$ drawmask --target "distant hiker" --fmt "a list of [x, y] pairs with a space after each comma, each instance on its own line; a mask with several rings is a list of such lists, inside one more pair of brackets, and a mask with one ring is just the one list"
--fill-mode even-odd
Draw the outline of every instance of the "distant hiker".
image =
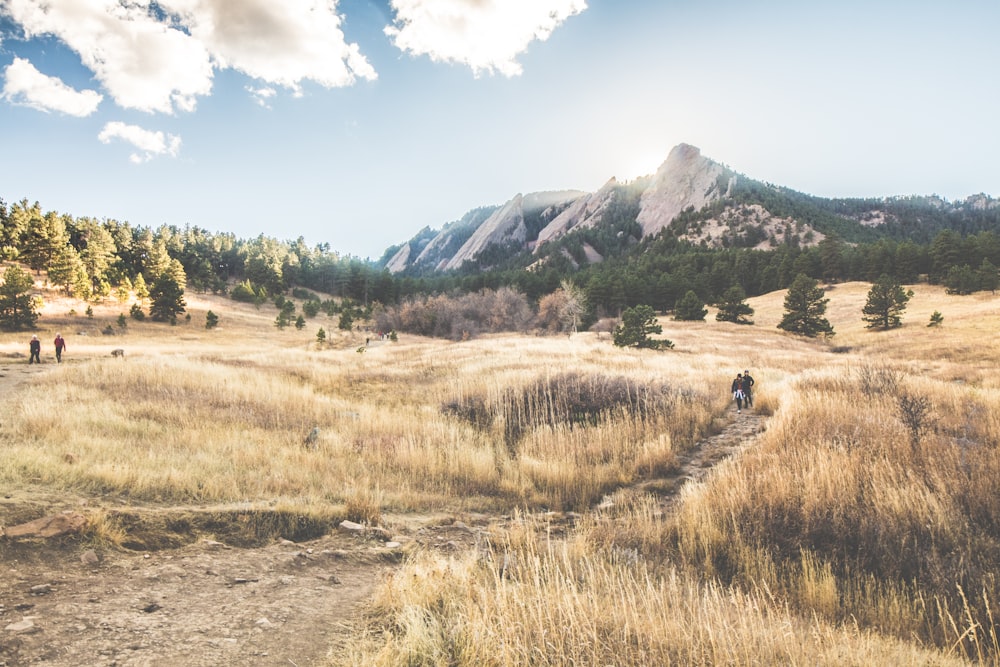
[[741, 413], [745, 396], [743, 389], [743, 379], [742, 375], [738, 373], [731, 386], [731, 390], [733, 393], [733, 397], [736, 402], [738, 410], [738, 413]]
[[753, 386], [755, 385], [755, 381], [750, 374], [748, 370], [744, 370], [742, 387], [747, 407], [753, 407]]
[[40, 363], [40, 351], [41, 345], [40, 341], [36, 335], [33, 335], [29, 345], [30, 355], [29, 364], [36, 363], [34, 362]]
[[60, 333], [57, 333], [54, 342], [55, 350], [57, 361], [61, 363], [61, 359], [62, 353], [66, 348], [66, 344]]

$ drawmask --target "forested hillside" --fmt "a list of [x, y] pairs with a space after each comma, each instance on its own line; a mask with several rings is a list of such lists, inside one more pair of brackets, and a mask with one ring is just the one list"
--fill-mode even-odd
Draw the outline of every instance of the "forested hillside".
[[[426, 269], [392, 274], [383, 267], [394, 248], [379, 262], [341, 255], [324, 243], [310, 248], [301, 237], [291, 241], [259, 236], [250, 240], [194, 227], [163, 226], [153, 229], [109, 219], [97, 219], [44, 210], [38, 202], [0, 203], [0, 259], [25, 266], [80, 300], [95, 301], [148, 286], [165, 290], [213, 292], [260, 303], [274, 301], [281, 309], [282, 296], [292, 290], [314, 290], [370, 308], [378, 304], [390, 307], [436, 295], [458, 295], [509, 287], [537, 311], [541, 299], [570, 284], [585, 299], [586, 313], [579, 319], [582, 326], [641, 303], [666, 312], [691, 290], [705, 303], [717, 303], [728, 289], [738, 285], [748, 297], [788, 287], [799, 273], [826, 282], [853, 280], [873, 281], [885, 273], [906, 285], [925, 280], [960, 294], [997, 288], [1000, 257], [1000, 203], [982, 194], [953, 204], [936, 197], [828, 200], [742, 178], [727, 170], [720, 177], [719, 190], [728, 194], [697, 211], [689, 207], [656, 235], [644, 237], [637, 221], [641, 189], [634, 184], [616, 184], [597, 224], [575, 229], [536, 249], [531, 236], [520, 246], [488, 247], [477, 261], [466, 262], [461, 269], [445, 272]], [[728, 210], [728, 226], [714, 243], [690, 241], [690, 231], [720, 217]], [[785, 225], [780, 229], [753, 226], [749, 211], [764, 211]], [[31, 285], [18, 285], [13, 274], [7, 281], [5, 299], [23, 298]], [[462, 229], [463, 238], [472, 233], [471, 221], [484, 219], [492, 209], [477, 209]], [[34, 323], [14, 317], [13, 324], [20, 327]], [[540, 223], [526, 226], [536, 238]], [[426, 229], [418, 237], [429, 241], [433, 235]], [[0, 304], [0, 310], [7, 314], [11, 304]]]

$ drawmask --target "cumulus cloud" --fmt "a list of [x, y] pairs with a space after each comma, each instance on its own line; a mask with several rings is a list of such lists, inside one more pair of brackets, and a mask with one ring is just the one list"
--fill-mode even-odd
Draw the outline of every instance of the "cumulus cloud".
[[216, 68], [233, 68], [263, 82], [299, 91], [303, 81], [310, 80], [326, 87], [351, 85], [357, 78], [374, 79], [377, 75], [355, 44], [347, 43], [340, 28], [341, 18], [336, 12], [336, 0], [181, 0], [132, 0], [124, 3], [119, 0], [3, 0], [0, 9], [21, 26], [27, 37], [54, 35], [76, 52], [120, 107], [165, 113], [194, 110], [198, 96], [210, 94]]
[[246, 86], [245, 89], [252, 97], [257, 104], [265, 108], [270, 108], [270, 100], [277, 95], [277, 90], [268, 86], [256, 88], [251, 86]]
[[396, 14], [395, 24], [384, 29], [398, 48], [414, 55], [427, 55], [434, 61], [465, 63], [477, 74], [483, 71], [511, 76], [519, 75], [523, 69], [516, 59], [535, 40], [543, 41], [568, 18], [587, 9], [585, 0], [391, 0]]
[[14, 104], [21, 104], [44, 111], [56, 111], [78, 117], [87, 117], [96, 110], [103, 98], [98, 92], [91, 90], [77, 91], [58, 78], [48, 76], [38, 71], [28, 60], [16, 57], [14, 61], [4, 70], [5, 80], [2, 96]]
[[360, 53], [357, 45], [347, 43], [341, 25], [342, 17], [336, 13], [336, 0], [196, 0], [160, 0], [160, 5], [177, 15], [190, 34], [207, 48], [218, 66], [233, 68], [261, 81], [297, 90], [302, 80], [310, 80], [326, 87], [339, 87], [353, 84], [358, 77], [371, 80], [376, 78], [375, 70]]
[[63, 0], [55, 3], [42, 0], [7, 0], [6, 13], [22, 26], [26, 36], [55, 35], [79, 55], [83, 64], [92, 71], [118, 105], [126, 108], [170, 113], [175, 109], [190, 110], [194, 108], [196, 97], [211, 92], [212, 70], [209, 53], [199, 42], [149, 13], [148, 1], [121, 3], [116, 0]]
[[174, 157], [178, 155], [182, 139], [174, 135], [166, 134], [160, 131], [151, 131], [138, 126], [115, 121], [107, 123], [97, 137], [103, 143], [108, 144], [115, 140], [123, 140], [139, 150], [130, 155], [130, 161], [136, 164], [147, 162], [155, 157], [164, 155]]

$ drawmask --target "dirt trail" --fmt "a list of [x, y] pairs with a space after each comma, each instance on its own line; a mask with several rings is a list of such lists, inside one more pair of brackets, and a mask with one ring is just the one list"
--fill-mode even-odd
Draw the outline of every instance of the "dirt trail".
[[[203, 536], [181, 547], [146, 551], [107, 550], [94, 552], [72, 540], [20, 541], [0, 538], [0, 665], [103, 666], [316, 665], [322, 663], [331, 647], [348, 639], [351, 625], [379, 582], [399, 561], [405, 549], [392, 542], [412, 542], [416, 548], [459, 549], [474, 543], [497, 517], [478, 515], [459, 521], [425, 517], [397, 517], [392, 523], [397, 534], [373, 537], [335, 532], [315, 539], [292, 542], [283, 540], [258, 547], [236, 548]], [[748, 412], [734, 417], [719, 434], [704, 440], [682, 458], [676, 474], [636, 486], [659, 497], [664, 508], [669, 508], [686, 481], [702, 479], [713, 466], [748, 443], [764, 426], [764, 418]], [[40, 505], [50, 513], [87, 504], [83, 499], [42, 497], [13, 489], [0, 497], [0, 524], [26, 512], [38, 517]], [[23, 362], [0, 363], [0, 402], [35, 374], [55, 369], [55, 365], [30, 366]], [[195, 508], [177, 508], [178, 513], [200, 511]], [[139, 513], [144, 510], [130, 506], [121, 509]]]

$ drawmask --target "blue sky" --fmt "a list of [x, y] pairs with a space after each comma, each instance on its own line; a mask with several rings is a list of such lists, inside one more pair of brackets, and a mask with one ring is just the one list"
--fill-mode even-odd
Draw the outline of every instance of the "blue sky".
[[822, 196], [937, 194], [953, 200], [981, 192], [1000, 197], [1000, 39], [1000, 4], [994, 0], [827, 2], [692, 0], [284, 0], [0, 0], [0, 199], [39, 201], [43, 209], [152, 227], [167, 224], [322, 243], [341, 253], [373, 258], [427, 226], [438, 228], [474, 207], [503, 203], [518, 193], [562, 189], [596, 190], [612, 176], [624, 181], [652, 172], [681, 141], [748, 176]]

